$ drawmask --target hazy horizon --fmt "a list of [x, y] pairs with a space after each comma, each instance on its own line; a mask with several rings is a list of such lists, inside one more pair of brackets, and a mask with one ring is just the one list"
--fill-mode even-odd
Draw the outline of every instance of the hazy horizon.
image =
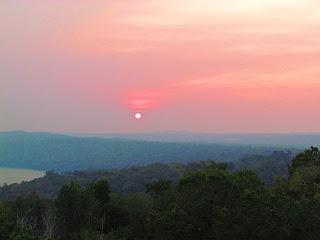
[[18, 131], [0, 132], [0, 137], [18, 138], [37, 137], [35, 138], [47, 137], [52, 138], [57, 137], [61, 139], [65, 137], [69, 139], [73, 137], [87, 139], [93, 139], [127, 140], [142, 141], [146, 143], [148, 142], [167, 143], [185, 143], [208, 144], [227, 144], [236, 145], [267, 146], [290, 147], [301, 149], [313, 146], [320, 146], [320, 133], [289, 133], [285, 134], [277, 133], [213, 133], [187, 132], [170, 131], [164, 132], [133, 133], [81, 133], [59, 132], [29, 132], [20, 130]]
[[57, 131], [43, 130], [37, 131], [25, 129], [7, 129], [5, 130], [1, 130], [0, 133], [20, 132], [35, 133], [40, 133], [63, 134], [67, 134], [65, 135], [72, 134], [82, 134], [105, 135], [103, 134], [110, 135], [115, 134], [124, 135], [129, 134], [127, 135], [144, 134], [175, 134], [173, 133], [180, 134], [193, 134], [214, 135], [320, 135], [320, 131], [318, 132], [215, 132], [193, 131], [183, 130], [179, 131], [175, 130], [145, 131], [136, 131], [129, 132], [131, 131], [123, 132], [111, 132], [113, 131], [107, 132], [99, 132], [65, 131]]
[[[42, 0], [19, 1], [15, 0], [3, 0], [0, 4], [1, 13], [0, 66], [0, 110], [1, 114], [0, 131], [23, 129], [30, 131], [85, 133], [143, 133], [168, 131], [214, 133], [320, 133], [320, 78], [320, 40], [319, 1], [311, 0], [302, 1], [294, 0], [242, 0], [236, 1], [201, 0], [197, 1], [167, 0], [112, 0], [108, 1], [94, 0], [64, 1]], [[133, 118], [136, 112], [142, 112], [141, 120]]]

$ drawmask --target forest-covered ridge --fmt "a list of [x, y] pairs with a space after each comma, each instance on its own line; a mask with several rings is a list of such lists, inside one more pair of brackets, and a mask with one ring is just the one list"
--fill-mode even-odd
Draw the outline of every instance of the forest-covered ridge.
[[315, 145], [316, 146], [320, 145], [320, 133], [206, 133], [170, 131], [164, 132], [142, 133], [121, 134], [117, 133], [111, 134], [73, 134], [67, 133], [67, 135], [75, 136], [90, 137], [117, 138], [138, 140], [151, 141], [178, 142], [186, 142], [217, 143], [241, 145], [280, 146], [286, 147], [305, 148]]
[[[211, 160], [229, 162], [235, 161], [247, 155], [257, 154], [261, 155], [270, 154], [274, 151], [285, 149], [280, 147], [245, 145], [219, 144], [199, 143], [165, 142], [155, 142], [138, 140], [118, 139], [109, 139], [94, 137], [73, 137], [59, 134], [41, 133], [31, 133], [20, 131], [15, 132], [4, 132], [0, 133], [0, 167], [26, 168], [38, 170], [70, 171], [77, 170], [112, 168], [122, 168], [134, 166], [140, 166], [158, 162], [164, 163], [177, 162], [185, 162], [204, 160]], [[298, 152], [298, 150], [289, 148], [290, 151]]]
[[[166, 164], [160, 163], [156, 163], [145, 166], [141, 166], [119, 169], [105, 169], [81, 171], [73, 171], [60, 173], [51, 171], [47, 171], [45, 176], [29, 182], [7, 185], [0, 189], [0, 199], [15, 199], [19, 196], [24, 196], [35, 192], [42, 197], [51, 199], [56, 197], [60, 187], [64, 184], [72, 182], [76, 182], [85, 187], [92, 183], [101, 179], [107, 179], [114, 192], [121, 194], [126, 194], [143, 192], [146, 190], [145, 186], [155, 181], [163, 180], [167, 180], [173, 183], [177, 183], [182, 176], [189, 172], [205, 169], [213, 161], [196, 161], [185, 164], [181, 163], [172, 163]], [[276, 151], [271, 154], [265, 155], [248, 155], [232, 163], [220, 163], [227, 166], [228, 171], [233, 172], [238, 172], [242, 170], [250, 170], [256, 173], [259, 178], [265, 183], [269, 185], [273, 183], [275, 178], [280, 176], [286, 178], [288, 175], [287, 167], [294, 156], [292, 152], [284, 151]]]

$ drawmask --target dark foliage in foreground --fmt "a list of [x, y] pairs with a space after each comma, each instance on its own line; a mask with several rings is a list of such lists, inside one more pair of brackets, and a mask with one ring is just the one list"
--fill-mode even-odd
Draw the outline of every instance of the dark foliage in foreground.
[[180, 180], [178, 184], [173, 184], [169, 181], [165, 180], [156, 181], [147, 185], [145, 193], [122, 195], [111, 193], [108, 181], [103, 179], [84, 188], [76, 183], [70, 183], [63, 186], [55, 200], [47, 200], [39, 198], [36, 194], [20, 198], [13, 202], [0, 202], [0, 239], [17, 240], [47, 240], [51, 239], [70, 240], [102, 239], [109, 240], [211, 240], [270, 240], [317, 239], [320, 234], [320, 151], [316, 148], [312, 148], [296, 156], [289, 167], [289, 175], [287, 179], [281, 177], [271, 186], [264, 184], [253, 172], [246, 170], [238, 172], [228, 172], [225, 165], [212, 163], [204, 169], [185, 174]]

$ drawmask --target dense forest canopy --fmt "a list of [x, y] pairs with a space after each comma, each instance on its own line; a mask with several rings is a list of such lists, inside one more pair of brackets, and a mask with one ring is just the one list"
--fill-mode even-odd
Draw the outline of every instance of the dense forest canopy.
[[[20, 195], [24, 196], [36, 191], [41, 196], [47, 198], [55, 198], [60, 187], [64, 184], [72, 182], [78, 182], [83, 188], [94, 182], [104, 178], [108, 180], [114, 192], [122, 194], [144, 192], [146, 185], [152, 182], [162, 180], [168, 180], [176, 184], [182, 176], [188, 172], [204, 169], [212, 161], [198, 161], [185, 164], [181, 163], [169, 163], [171, 164], [156, 163], [145, 166], [125, 168], [123, 169], [77, 171], [60, 173], [48, 171], [44, 177], [28, 182], [17, 184], [6, 185], [0, 188], [0, 199], [14, 199]], [[288, 177], [287, 165], [291, 162], [293, 156], [293, 152], [281, 151], [276, 151], [268, 155], [248, 155], [238, 160], [231, 163], [225, 163], [229, 171], [235, 172], [243, 170], [250, 170], [256, 173], [259, 178], [265, 183], [271, 185], [277, 176]]]
[[313, 147], [294, 157], [289, 166], [288, 177], [279, 177], [272, 185], [267, 185], [253, 172], [248, 170], [230, 171], [228, 164], [206, 163], [182, 174], [177, 182], [162, 179], [147, 184], [144, 192], [127, 194], [114, 193], [108, 179], [100, 179], [85, 186], [75, 182], [66, 183], [60, 189], [56, 198], [51, 200], [42, 198], [36, 193], [20, 197], [13, 201], [1, 201], [0, 206], [0, 239], [17, 240], [51, 240], [55, 239], [68, 240], [104, 239], [109, 240], [192, 240], [196, 239], [205, 240], [232, 240], [237, 239], [250, 240], [268, 240], [317, 239], [320, 233], [319, 227], [320, 205], [320, 153], [318, 148]]

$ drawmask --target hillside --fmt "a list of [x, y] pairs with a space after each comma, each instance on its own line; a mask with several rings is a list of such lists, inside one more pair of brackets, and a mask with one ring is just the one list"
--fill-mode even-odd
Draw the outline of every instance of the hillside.
[[69, 136], [45, 133], [29, 133], [20, 131], [18, 132], [6, 132], [0, 133], [0, 167], [5, 167], [28, 168], [38, 170], [44, 170], [67, 171], [89, 169], [114, 168], [121, 168], [133, 166], [145, 165], [157, 162], [165, 163], [176, 162], [186, 162], [202, 160], [213, 160], [231, 162], [250, 154], [268, 154], [280, 148], [272, 147], [263, 147], [239, 145], [198, 143], [151, 142], [145, 141], [117, 139], [109, 139], [94, 137], [73, 137]]
[[117, 193], [126, 194], [144, 192], [147, 184], [161, 180], [168, 180], [176, 184], [180, 178], [186, 173], [190, 171], [195, 171], [203, 169], [210, 163], [208, 162], [192, 162], [194, 163], [182, 164], [177, 163], [167, 164], [163, 164], [157, 163], [142, 167], [132, 167], [124, 169], [106, 170], [99, 170], [79, 171], [59, 173], [51, 172], [47, 172], [45, 176], [31, 181], [18, 184], [7, 185], [0, 188], [0, 199], [11, 200], [19, 196], [27, 196], [33, 193], [36, 193], [45, 198], [55, 198], [61, 186], [71, 182], [77, 182], [83, 187], [87, 187], [89, 184], [105, 178], [110, 184], [112, 189]]
[[[56, 197], [60, 187], [64, 184], [72, 182], [76, 182], [85, 187], [94, 182], [106, 178], [111, 185], [111, 189], [117, 193], [124, 194], [144, 192], [147, 184], [161, 180], [168, 180], [176, 184], [180, 178], [187, 173], [192, 171], [196, 171], [204, 169], [208, 165], [213, 163], [209, 161], [200, 161], [186, 164], [176, 163], [165, 164], [157, 163], [141, 167], [133, 167], [121, 169], [107, 170], [100, 170], [78, 171], [59, 173], [51, 172], [47, 172], [45, 176], [41, 178], [19, 184], [13, 184], [0, 188], [0, 199], [14, 199], [18, 196], [25, 196], [35, 192], [41, 196], [47, 198], [52, 198]], [[221, 165], [226, 165], [231, 172], [238, 172], [244, 170], [250, 170], [256, 173], [266, 184], [271, 185], [276, 176], [287, 177], [288, 173], [287, 168], [293, 157], [292, 153], [288, 152], [274, 152], [269, 155], [248, 155], [235, 162], [227, 164], [221, 163]]]
[[130, 139], [135, 140], [154, 141], [177, 142], [192, 142], [213, 143], [236, 144], [256, 145], [265, 146], [280, 146], [300, 148], [304, 148], [312, 146], [316, 146], [320, 145], [320, 133], [308, 133], [274, 134], [250, 134], [236, 133], [216, 134], [204, 133], [182, 132], [176, 132], [161, 132], [138, 134], [74, 134], [74, 136], [97, 137]]

